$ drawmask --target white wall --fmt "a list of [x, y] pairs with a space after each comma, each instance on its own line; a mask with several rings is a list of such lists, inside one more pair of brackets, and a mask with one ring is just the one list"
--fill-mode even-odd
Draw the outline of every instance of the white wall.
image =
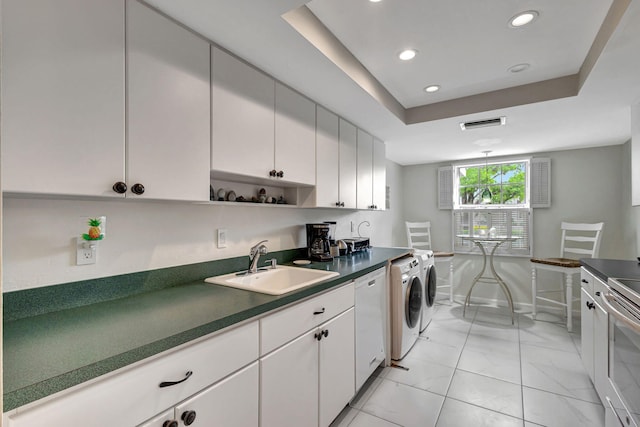
[[[398, 184], [401, 177], [401, 167], [388, 161], [387, 184], [390, 188], [391, 211], [349, 211], [337, 209], [305, 209], [285, 207], [237, 206], [218, 206], [168, 202], [143, 202], [127, 200], [84, 201], [25, 198], [4, 198], [3, 218], [4, 229], [3, 244], [4, 253], [3, 264], [4, 292], [9, 291], [212, 260], [247, 255], [250, 247], [259, 240], [268, 239], [267, 247], [272, 251], [296, 248], [306, 246], [304, 223], [331, 220], [338, 221], [337, 237], [351, 237], [350, 222], [354, 222], [356, 226], [363, 221], [369, 221], [371, 226], [362, 225], [360, 229], [363, 236], [371, 237], [372, 244], [378, 246], [392, 246], [391, 226], [402, 204]], [[107, 215], [106, 240], [99, 242], [98, 261], [95, 265], [75, 266], [75, 237], [86, 231], [82, 218]], [[227, 248], [217, 249], [216, 242], [218, 228], [227, 228]]]
[[[536, 153], [535, 157], [551, 157], [552, 207], [547, 209], [535, 209], [533, 215], [533, 239], [535, 256], [558, 256], [560, 244], [559, 223], [564, 220], [578, 222], [605, 222], [600, 258], [634, 259], [636, 255], [635, 241], [629, 238], [629, 233], [635, 233], [635, 228], [629, 231], [624, 225], [625, 207], [630, 205], [630, 190], [624, 190], [623, 180], [629, 180], [624, 164], [627, 160], [628, 144], [615, 146], [543, 153]], [[404, 206], [405, 220], [432, 220], [432, 240], [435, 249], [452, 250], [451, 210], [437, 210], [437, 169], [444, 164], [408, 166], [404, 168]], [[496, 267], [508, 283], [517, 303], [526, 305], [531, 303], [530, 267], [528, 258], [496, 257]], [[475, 274], [480, 270], [482, 260], [479, 255], [464, 255], [456, 254], [455, 261], [457, 287], [455, 291], [459, 299], [464, 297]], [[496, 284], [480, 284], [474, 290], [474, 296], [504, 301], [504, 297]], [[559, 276], [541, 273], [539, 277], [541, 284], [559, 280]], [[574, 287], [576, 297], [579, 286]], [[640, 215], [635, 216], [640, 222]]]

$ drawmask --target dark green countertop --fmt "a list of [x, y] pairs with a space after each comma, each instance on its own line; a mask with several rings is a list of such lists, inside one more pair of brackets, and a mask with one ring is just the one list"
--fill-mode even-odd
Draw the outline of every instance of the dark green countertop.
[[610, 278], [640, 279], [640, 263], [636, 260], [624, 260], [602, 259], [598, 258], [592, 259], [587, 258], [580, 260], [582, 265], [595, 275], [605, 282]]
[[336, 271], [341, 275], [337, 278], [279, 296], [274, 296], [205, 283], [201, 279], [166, 288], [162, 288], [117, 299], [11, 320], [4, 321], [4, 412], [110, 372], [195, 339], [268, 312], [331, 288], [381, 267], [391, 260], [408, 253], [408, 249], [396, 248], [372, 248], [368, 251], [335, 259], [331, 262], [314, 263], [304, 268], [311, 268]]

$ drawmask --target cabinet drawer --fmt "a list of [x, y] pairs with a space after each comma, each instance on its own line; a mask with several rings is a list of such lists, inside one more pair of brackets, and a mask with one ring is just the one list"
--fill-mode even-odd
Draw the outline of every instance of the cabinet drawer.
[[263, 355], [269, 352], [346, 310], [354, 305], [354, 283], [350, 283], [337, 289], [284, 309], [260, 320], [261, 335], [260, 354]]
[[593, 295], [594, 287], [594, 282], [596, 281], [595, 276], [594, 276], [583, 267], [581, 269], [581, 287], [586, 290], [586, 291], [589, 295]]
[[[29, 427], [39, 425], [77, 425], [97, 427], [136, 425], [163, 411], [258, 358], [258, 322], [253, 322], [224, 333], [168, 353], [140, 365], [125, 369], [93, 384], [77, 388], [72, 392], [63, 392], [61, 396], [24, 410], [18, 409], [15, 414], [8, 416], [8, 427]], [[180, 381], [186, 377], [187, 372], [193, 372], [187, 380], [171, 386], [159, 388], [160, 383], [167, 381]]]

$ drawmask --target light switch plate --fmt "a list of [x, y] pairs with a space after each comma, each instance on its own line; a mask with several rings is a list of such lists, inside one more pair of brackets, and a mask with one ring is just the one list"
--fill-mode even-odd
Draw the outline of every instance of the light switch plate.
[[227, 247], [226, 243], [227, 231], [226, 229], [218, 229], [217, 232], [217, 247], [220, 248], [225, 248]]

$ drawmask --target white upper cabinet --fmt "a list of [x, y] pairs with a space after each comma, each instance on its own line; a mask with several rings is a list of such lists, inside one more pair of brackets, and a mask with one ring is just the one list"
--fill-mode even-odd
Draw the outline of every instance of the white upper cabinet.
[[373, 183], [373, 209], [384, 210], [386, 205], [386, 155], [384, 142], [374, 137], [373, 150], [373, 177], [372, 175]]
[[316, 185], [316, 128], [316, 104], [298, 93], [279, 83], [276, 83], [275, 100], [275, 140], [274, 167], [278, 178], [284, 181], [302, 184]]
[[386, 170], [385, 147], [383, 142], [372, 136], [358, 128], [357, 135], [357, 209], [385, 210], [386, 185]]
[[273, 169], [274, 157], [274, 123], [275, 83], [273, 79], [216, 47], [211, 47], [211, 54], [212, 140], [211, 164], [213, 171], [264, 178], [269, 177], [269, 172]]
[[357, 209], [371, 209], [373, 204], [372, 196], [373, 192], [373, 137], [369, 134], [359, 128], [357, 131]]
[[[127, 1], [127, 118], [127, 167], [126, 174], [129, 191], [126, 197], [207, 201], [209, 197], [210, 145], [210, 60], [209, 43], [154, 11], [136, 1]], [[134, 185], [139, 183], [144, 186], [144, 193], [136, 194]]]
[[124, 180], [125, 127], [124, 104], [125, 31], [124, 2], [93, 0], [2, 0], [2, 7], [2, 182], [4, 191], [29, 193], [119, 196], [111, 189], [115, 182]]
[[331, 112], [320, 106], [317, 107], [316, 142], [317, 146], [316, 155], [316, 176], [317, 176], [315, 200], [312, 205], [319, 207], [334, 207], [339, 206], [340, 202], [339, 195], [339, 168], [340, 152], [339, 129], [339, 117]]
[[357, 131], [355, 126], [340, 118], [339, 130], [340, 128], [340, 157], [339, 161], [340, 179], [339, 195], [341, 207], [356, 209], [357, 201]]

